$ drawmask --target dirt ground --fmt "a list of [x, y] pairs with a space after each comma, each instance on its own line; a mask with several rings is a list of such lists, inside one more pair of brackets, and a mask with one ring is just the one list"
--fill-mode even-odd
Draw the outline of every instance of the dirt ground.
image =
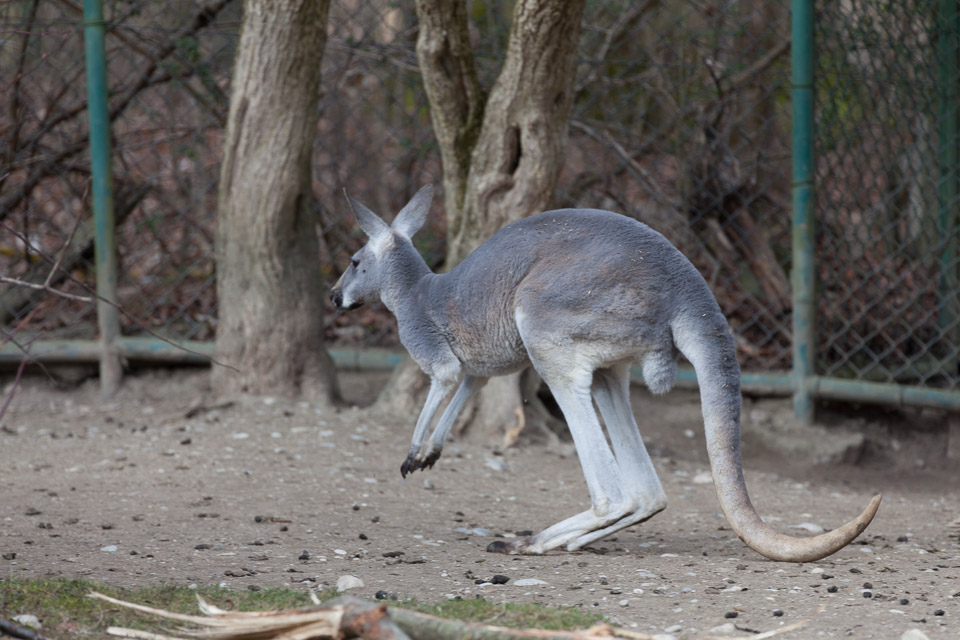
[[[206, 372], [198, 370], [147, 371], [129, 379], [115, 401], [102, 402], [94, 381], [64, 392], [40, 377], [22, 382], [0, 431], [0, 576], [82, 578], [115, 585], [222, 584], [234, 589], [282, 586], [305, 589], [332, 587], [347, 573], [364, 582], [350, 593], [436, 601], [456, 597], [573, 606], [593, 610], [638, 631], [682, 638], [772, 630], [808, 618], [808, 626], [785, 637], [899, 638], [908, 629], [920, 629], [931, 638], [960, 638], [960, 531], [948, 525], [960, 515], [960, 463], [948, 460], [946, 418], [934, 412], [897, 412], [844, 406], [823, 412], [828, 428], [810, 432], [790, 423], [789, 400], [745, 400], [744, 455], [748, 487], [760, 513], [782, 531], [803, 536], [811, 524], [831, 528], [855, 516], [877, 490], [886, 496], [877, 518], [861, 539], [825, 561], [805, 564], [774, 563], [757, 555], [736, 538], [720, 514], [709, 478], [696, 393], [679, 389], [659, 399], [635, 389], [637, 417], [671, 502], [663, 514], [579, 552], [556, 551], [536, 558], [485, 553], [490, 540], [544, 527], [585, 508], [588, 494], [571, 447], [521, 446], [501, 451], [471, 441], [450, 442], [435, 469], [400, 479], [413, 424], [355, 408], [337, 410], [274, 399], [245, 399], [223, 407], [210, 400]], [[371, 400], [384, 376], [346, 374], [341, 383], [357, 404]], [[494, 576], [507, 576], [506, 584], [489, 584]]]

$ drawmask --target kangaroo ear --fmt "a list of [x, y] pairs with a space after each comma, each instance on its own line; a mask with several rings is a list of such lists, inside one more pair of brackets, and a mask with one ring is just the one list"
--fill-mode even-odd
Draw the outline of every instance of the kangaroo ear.
[[361, 203], [349, 197], [344, 189], [348, 203], [355, 216], [360, 227], [363, 232], [372, 239], [379, 237], [386, 233], [390, 234], [390, 227], [377, 215]]
[[392, 229], [410, 239], [422, 226], [429, 212], [433, 196], [433, 186], [428, 184], [421, 188], [410, 201], [397, 215], [392, 224]]

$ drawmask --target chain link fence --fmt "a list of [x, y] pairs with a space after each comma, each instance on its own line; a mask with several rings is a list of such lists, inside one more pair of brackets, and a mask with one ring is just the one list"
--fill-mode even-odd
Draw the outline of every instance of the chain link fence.
[[960, 196], [958, 177], [960, 104], [960, 30], [956, 1], [926, 0], [893, 3], [860, 1], [819, 3], [816, 25], [817, 61], [817, 242], [819, 342], [818, 372], [833, 377], [958, 389], [960, 385]]
[[[638, 218], [664, 233], [701, 269], [731, 321], [745, 371], [783, 371], [791, 368], [791, 229], [790, 2], [644, 0], [588, 2], [565, 167], [554, 204], [609, 208]], [[874, 1], [818, 5], [818, 191], [821, 340], [819, 371], [827, 375], [957, 386], [957, 349], [956, 142], [942, 139], [943, 113], [958, 106], [943, 87], [936, 0], [893, 7]], [[214, 243], [216, 186], [232, 61], [241, 17], [241, 2], [110, 0], [105, 4], [120, 267], [119, 296], [126, 336], [150, 331], [176, 339], [212, 340], [216, 327]], [[93, 282], [81, 10], [73, 0], [11, 0], [0, 5], [0, 86], [9, 88], [0, 100], [0, 275], [41, 284], [59, 255], [70, 276], [51, 283], [64, 291], [82, 294]], [[324, 273], [331, 283], [361, 243], [340, 193], [343, 187], [377, 211], [391, 216], [425, 182], [440, 184], [441, 166], [415, 56], [416, 20], [412, 1], [346, 0], [332, 4], [314, 161], [314, 180]], [[0, 283], [0, 323], [8, 333], [91, 340], [95, 334], [94, 306], [10, 283]], [[509, 29], [512, 2], [470, 2], [472, 38], [481, 80], [489, 86], [496, 76]], [[397, 346], [395, 324], [383, 308], [371, 307], [348, 317], [328, 315], [328, 339], [332, 345]], [[446, 221], [435, 215], [416, 240], [432, 267], [442, 264]], [[953, 144], [952, 162], [943, 148]]]

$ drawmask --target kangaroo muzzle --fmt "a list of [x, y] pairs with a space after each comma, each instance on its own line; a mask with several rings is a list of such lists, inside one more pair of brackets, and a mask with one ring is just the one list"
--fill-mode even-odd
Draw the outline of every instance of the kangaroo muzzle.
[[331, 291], [330, 298], [337, 311], [351, 310], [360, 307], [363, 303], [359, 301], [356, 301], [346, 306], [343, 303], [343, 291], [339, 288], [335, 288]]

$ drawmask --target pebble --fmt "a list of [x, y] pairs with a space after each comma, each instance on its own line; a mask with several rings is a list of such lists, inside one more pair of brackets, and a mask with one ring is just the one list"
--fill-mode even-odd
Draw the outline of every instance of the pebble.
[[497, 574], [492, 577], [490, 581], [493, 584], [506, 584], [510, 579], [507, 575]]
[[666, 628], [664, 631], [666, 633], [675, 633], [680, 631], [683, 629], [682, 625], [677, 624]]
[[304, 550], [298, 557], [299, 560], [304, 561], [309, 560], [310, 558], [310, 553], [306, 550]]
[[115, 552], [119, 549], [117, 545], [108, 545], [100, 548], [101, 551], [106, 552]]
[[355, 588], [360, 588], [364, 586], [363, 581], [357, 577], [349, 574], [347, 574], [338, 578], [336, 585], [337, 592], [343, 592]]
[[804, 530], [811, 533], [816, 534], [820, 534], [825, 532], [825, 529], [821, 526], [814, 523], [808, 522], [803, 522], [791, 526], [793, 527], [791, 528]]
[[945, 614], [945, 610], [941, 609], [939, 609], [934, 612], [934, 616], [944, 616]]
[[618, 604], [622, 607], [627, 607], [629, 604], [629, 600], [627, 599], [621, 599]]
[[435, 488], [435, 483], [430, 479], [425, 479], [423, 485], [425, 490], [434, 490]]
[[502, 460], [490, 457], [487, 457], [485, 461], [485, 466], [495, 471], [504, 472], [508, 470], [506, 463]]
[[713, 482], [712, 474], [709, 472], [702, 472], [695, 475], [691, 481], [695, 484], [709, 484]]
[[710, 629], [709, 628], [709, 633], [718, 634], [734, 634], [737, 630], [736, 626], [732, 623], [724, 623], [724, 624], [716, 626]]
[[375, 594], [375, 599], [380, 600], [386, 599], [389, 595], [387, 591], [383, 590], [378, 590]]
[[548, 584], [546, 581], [534, 578], [526, 578], [514, 581], [514, 586], [530, 586], [543, 585]]
[[838, 586], [834, 585], [832, 585], [828, 587], [827, 591], [830, 593], [834, 593], [838, 592]]
[[777, 609], [772, 612], [773, 617], [782, 617], [785, 613], [781, 610]]
[[738, 612], [734, 611], [729, 611], [724, 614], [724, 618], [730, 619], [737, 618], [738, 616]]
[[922, 630], [914, 628], [906, 631], [900, 636], [900, 640], [929, 640], [929, 638]]

